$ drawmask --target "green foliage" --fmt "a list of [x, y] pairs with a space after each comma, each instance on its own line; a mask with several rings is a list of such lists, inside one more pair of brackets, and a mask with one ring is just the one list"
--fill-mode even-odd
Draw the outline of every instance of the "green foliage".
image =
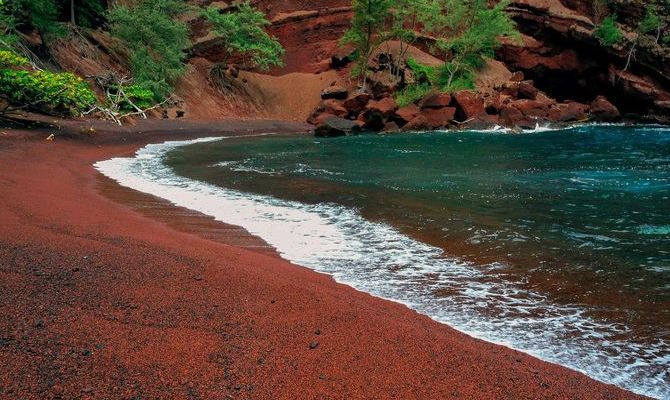
[[220, 13], [216, 7], [209, 7], [201, 13], [213, 26], [214, 32], [219, 36], [225, 38], [225, 45], [228, 56], [237, 55], [248, 58], [254, 66], [262, 70], [266, 70], [273, 66], [283, 66], [282, 58], [285, 51], [277, 39], [269, 35], [265, 29], [270, 23], [265, 17], [263, 13], [253, 8], [248, 1], [238, 6], [235, 11]]
[[447, 55], [447, 63], [455, 64], [451, 69], [473, 72], [485, 65], [485, 58], [492, 58], [496, 49], [501, 46], [500, 37], [507, 37], [518, 38], [519, 36], [514, 23], [509, 17], [505, 11], [508, 1], [503, 1], [490, 8], [485, 0], [474, 0], [470, 2], [463, 2], [459, 0], [448, 0], [444, 2], [437, 2], [443, 5], [437, 10], [430, 10], [430, 14], [425, 17], [428, 31], [439, 36], [434, 48]]
[[432, 89], [431, 85], [425, 82], [419, 84], [407, 86], [402, 90], [396, 93], [395, 98], [396, 102], [398, 106], [403, 107], [417, 102], [426, 96]]
[[594, 33], [595, 37], [599, 39], [600, 43], [605, 46], [612, 46], [619, 43], [623, 38], [623, 34], [617, 25], [616, 21], [614, 16], [608, 16], [598, 25]]
[[16, 22], [12, 15], [8, 13], [4, 4], [3, 5], [0, 0], [0, 49], [11, 50], [18, 41], [18, 37], [16, 35], [14, 31]]
[[414, 59], [410, 57], [407, 61], [407, 66], [412, 72], [414, 76], [416, 81], [422, 81], [431, 82], [435, 71], [435, 68], [421, 64]]
[[86, 82], [71, 73], [54, 73], [46, 71], [30, 71], [5, 69], [0, 71], [0, 94], [6, 97], [12, 104], [25, 105], [45, 105], [56, 111], [72, 115], [77, 115], [93, 105], [96, 101], [96, 97]]
[[21, 56], [16, 55], [14, 52], [7, 50], [0, 50], [0, 68], [16, 67], [21, 66], [29, 65], [30, 61], [26, 58]]
[[110, 11], [108, 18], [111, 23], [113, 35], [122, 40], [130, 56], [130, 64], [135, 83], [148, 90], [152, 91], [156, 96], [156, 100], [161, 100], [169, 95], [177, 79], [182, 76], [185, 70], [184, 61], [185, 55], [184, 51], [190, 44], [188, 36], [189, 30], [185, 23], [179, 21], [175, 18], [186, 10], [186, 6], [182, 0], [139, 0], [134, 7], [122, 6], [117, 6]]
[[444, 64], [437, 68], [436, 69], [432, 81], [433, 86], [447, 93], [455, 92], [460, 90], [473, 89], [475, 88], [475, 70], [472, 68], [463, 68], [462, 64], [458, 64], [455, 60]]
[[[419, 85], [428, 85], [435, 90], [449, 92], [475, 88], [476, 72], [486, 64], [486, 59], [494, 57], [495, 50], [501, 46], [501, 37], [508, 37], [519, 40], [519, 35], [514, 24], [505, 11], [507, 1], [500, 2], [490, 8], [485, 0], [473, 0], [467, 3], [460, 0], [425, 0], [416, 2], [415, 9], [426, 32], [437, 38], [433, 49], [444, 55], [445, 63], [438, 67], [430, 67], [422, 65], [411, 59], [407, 61], [408, 67], [412, 70]], [[421, 91], [407, 88], [407, 98], [411, 94], [417, 95]]]
[[[139, 111], [137, 109], [144, 110], [150, 108], [155, 104], [155, 97], [156, 97], [152, 91], [138, 85], [119, 85], [109, 89], [109, 94], [108, 103], [112, 104], [118, 104], [118, 110], [124, 113]], [[126, 96], [130, 101], [126, 101]], [[125, 98], [121, 93], [125, 94]], [[133, 104], [137, 107], [136, 109], [133, 105]]]
[[8, 13], [16, 19], [17, 23], [27, 23], [39, 31], [42, 36], [51, 35], [62, 36], [65, 32], [61, 24], [58, 23], [59, 11], [59, 7], [55, 0], [7, 0], [6, 7]]
[[351, 44], [357, 49], [358, 65], [354, 72], [358, 76], [364, 78], [364, 85], [367, 72], [367, 64], [373, 51], [388, 37], [383, 32], [389, 19], [392, 2], [391, 0], [353, 0], [352, 6], [354, 15], [352, 20], [350, 29], [346, 32], [341, 40], [341, 44]]
[[653, 32], [655, 33], [662, 26], [662, 21], [658, 13], [655, 5], [650, 4], [645, 7], [645, 15], [638, 25], [638, 29], [641, 33], [645, 34]]
[[[154, 105], [155, 94], [149, 90], [137, 85], [131, 85], [124, 88], [124, 92], [129, 99], [139, 108], [144, 110]], [[121, 105], [122, 110], [132, 110], [133, 108], [131, 105], [124, 101]]]
[[[102, 25], [105, 21], [106, 11], [105, 6], [106, 2], [102, 0], [75, 0], [75, 19], [76, 25], [90, 28], [94, 28]], [[69, 9], [69, 0], [59, 0], [63, 9]]]

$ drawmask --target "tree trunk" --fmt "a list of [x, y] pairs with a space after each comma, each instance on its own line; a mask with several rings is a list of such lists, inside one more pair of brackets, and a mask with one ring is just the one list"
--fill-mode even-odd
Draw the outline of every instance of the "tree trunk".
[[71, 24], [74, 26], [76, 26], [75, 12], [75, 7], [74, 0], [70, 0], [70, 11]]

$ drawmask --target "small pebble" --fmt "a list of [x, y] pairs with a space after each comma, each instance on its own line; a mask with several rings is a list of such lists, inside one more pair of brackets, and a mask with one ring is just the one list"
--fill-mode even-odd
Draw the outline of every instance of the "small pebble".
[[319, 345], [319, 343], [317, 342], [312, 342], [309, 344], [309, 348], [312, 349], [316, 349]]

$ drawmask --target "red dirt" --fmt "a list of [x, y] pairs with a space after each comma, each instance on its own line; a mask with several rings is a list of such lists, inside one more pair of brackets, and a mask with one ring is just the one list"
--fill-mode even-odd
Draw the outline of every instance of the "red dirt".
[[[301, 399], [447, 399], [630, 399], [639, 397], [567, 369], [552, 365], [515, 351], [469, 337], [395, 303], [373, 297], [336, 283], [326, 276], [273, 257], [222, 244], [179, 231], [100, 195], [98, 174], [90, 165], [97, 160], [131, 153], [147, 139], [138, 133], [107, 133], [85, 141], [65, 140], [43, 141], [49, 132], [31, 134], [32, 139], [21, 136], [0, 135], [0, 399], [86, 398]], [[158, 140], [222, 131], [221, 125], [188, 126], [189, 134], [166, 134], [166, 127], [141, 126]], [[292, 129], [267, 122], [245, 123], [225, 122], [225, 130], [250, 131]]]

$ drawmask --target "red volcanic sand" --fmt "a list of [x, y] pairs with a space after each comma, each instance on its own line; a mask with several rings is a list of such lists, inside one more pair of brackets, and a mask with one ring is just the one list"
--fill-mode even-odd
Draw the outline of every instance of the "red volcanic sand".
[[[172, 228], [102, 196], [93, 161], [132, 153], [144, 139], [124, 134], [94, 141], [65, 140], [43, 141], [44, 134], [36, 134], [39, 139], [0, 138], [0, 399], [88, 398], [113, 399], [497, 399], [628, 399], [641, 397], [512, 350], [472, 338], [395, 303], [373, 297], [337, 283], [329, 277], [273, 257], [211, 241]], [[152, 140], [174, 137], [154, 135]]]

